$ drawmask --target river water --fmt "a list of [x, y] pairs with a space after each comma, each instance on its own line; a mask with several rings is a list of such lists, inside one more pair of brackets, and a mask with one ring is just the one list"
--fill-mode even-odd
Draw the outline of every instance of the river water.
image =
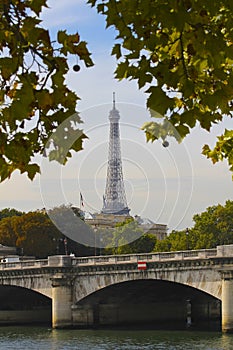
[[43, 327], [0, 327], [0, 350], [83, 350], [152, 350], [156, 349], [165, 350], [229, 350], [233, 349], [233, 335], [228, 335], [214, 332], [164, 331], [147, 331], [107, 330], [53, 330]]

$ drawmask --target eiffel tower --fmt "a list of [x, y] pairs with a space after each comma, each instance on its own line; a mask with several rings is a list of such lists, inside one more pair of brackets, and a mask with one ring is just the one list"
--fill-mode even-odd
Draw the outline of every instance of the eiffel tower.
[[120, 116], [118, 111], [115, 106], [115, 93], [113, 93], [113, 108], [110, 112], [109, 116], [110, 124], [109, 149], [108, 159], [107, 178], [105, 191], [105, 195], [103, 197], [103, 204], [102, 213], [104, 214], [125, 215], [129, 215], [130, 210], [127, 205], [126, 196], [124, 186], [122, 169], [122, 165], [120, 145], [120, 135], [119, 122]]

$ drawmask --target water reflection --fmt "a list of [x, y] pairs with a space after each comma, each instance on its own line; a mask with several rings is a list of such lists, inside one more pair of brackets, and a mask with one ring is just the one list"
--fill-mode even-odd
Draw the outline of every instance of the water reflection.
[[13, 350], [11, 349], [23, 350], [27, 349], [34, 350], [72, 350], [76, 349], [81, 350], [164, 350], [185, 350], [189, 349], [196, 350], [226, 350], [233, 349], [233, 335], [224, 334], [213, 332], [195, 332], [185, 331], [181, 332], [173, 331], [148, 331], [106, 330], [54, 330], [38, 327], [5, 327], [0, 329], [0, 349]]

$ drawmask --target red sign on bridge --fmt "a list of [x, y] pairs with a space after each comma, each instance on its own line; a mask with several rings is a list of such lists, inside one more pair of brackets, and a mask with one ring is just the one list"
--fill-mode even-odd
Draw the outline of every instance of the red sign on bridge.
[[146, 270], [147, 268], [147, 263], [142, 261], [138, 261], [138, 270]]

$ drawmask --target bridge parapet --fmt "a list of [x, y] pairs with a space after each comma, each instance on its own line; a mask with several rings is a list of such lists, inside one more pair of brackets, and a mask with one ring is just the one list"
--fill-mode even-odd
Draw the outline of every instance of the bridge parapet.
[[48, 267], [63, 267], [83, 265], [95, 265], [131, 263], [136, 263], [139, 261], [154, 262], [159, 261], [164, 261], [175, 260], [173, 261], [185, 260], [206, 259], [214, 257], [233, 257], [233, 245], [223, 245], [212, 249], [188, 250], [184, 251], [166, 252], [152, 253], [136, 254], [116, 255], [100, 256], [82, 257], [64, 256], [66, 255], [49, 256], [48, 259], [32, 260], [28, 260], [16, 262], [4, 262], [0, 263], [0, 270], [21, 269]]
[[48, 265], [48, 259], [42, 259], [38, 260], [28, 260], [16, 262], [4, 262], [0, 263], [0, 270], [15, 269], [20, 269], [35, 268], [39, 268]]
[[67, 266], [71, 266], [72, 264], [72, 258], [74, 257], [67, 255], [58, 255], [54, 256], [49, 256], [47, 262], [48, 266], [60, 266], [64, 267]]
[[233, 244], [229, 245], [225, 245], [217, 246], [217, 255], [219, 256], [226, 257], [230, 256], [229, 257], [233, 256]]
[[[177, 260], [194, 259], [205, 259], [212, 257], [217, 257], [218, 253], [216, 248], [212, 249], [207, 249], [187, 251], [169, 252], [158, 253], [138, 254], [117, 255], [107, 256], [88, 257], [78, 258], [74, 258], [72, 262], [72, 266], [79, 265], [85, 265], [108, 264], [132, 263], [140, 261], [145, 261], [149, 262], [156, 261]], [[232, 254], [233, 257], [233, 251]], [[222, 256], [224, 255], [219, 255]]]

